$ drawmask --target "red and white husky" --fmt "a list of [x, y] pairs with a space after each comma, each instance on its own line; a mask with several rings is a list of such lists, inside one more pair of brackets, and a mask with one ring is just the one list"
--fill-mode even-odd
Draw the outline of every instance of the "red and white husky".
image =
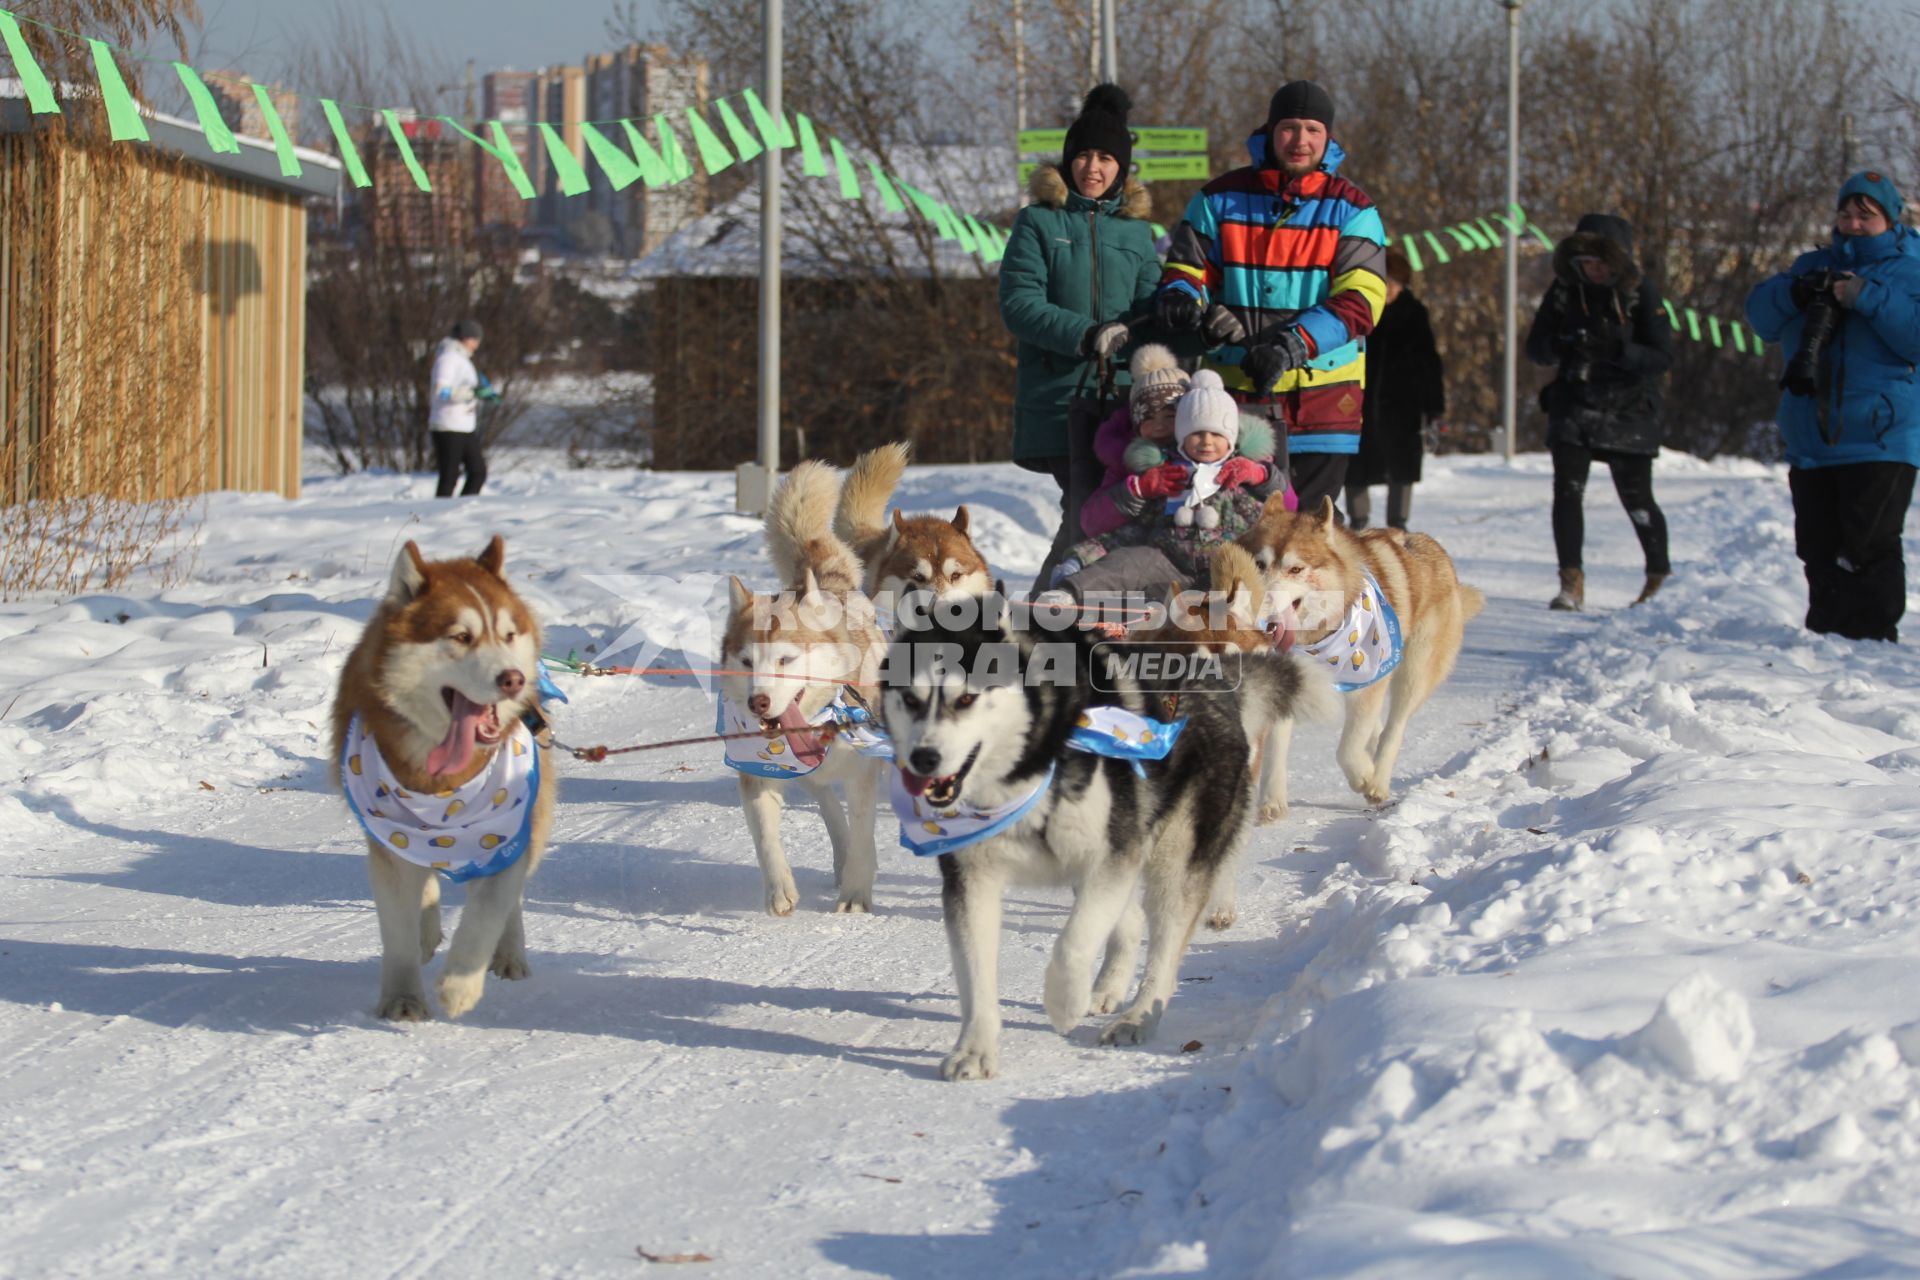
[[332, 715], [333, 775], [368, 837], [369, 868], [383, 945], [379, 1017], [404, 1021], [429, 1018], [421, 969], [441, 943], [439, 875], [467, 884], [467, 899], [436, 991], [446, 1015], [457, 1018], [478, 1003], [488, 969], [505, 980], [528, 977], [522, 918], [522, 887], [541, 856], [552, 825], [556, 791], [546, 747], [537, 743], [521, 716], [537, 706], [540, 629], [535, 615], [503, 579], [504, 542], [496, 535], [477, 558], [430, 562], [408, 541], [394, 562], [388, 588], [341, 674]]

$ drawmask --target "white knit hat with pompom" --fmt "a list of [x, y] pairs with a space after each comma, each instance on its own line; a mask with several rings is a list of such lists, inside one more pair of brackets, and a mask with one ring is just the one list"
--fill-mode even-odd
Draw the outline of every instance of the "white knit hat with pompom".
[[1159, 406], [1184, 394], [1190, 385], [1190, 378], [1187, 372], [1179, 367], [1175, 356], [1166, 346], [1158, 344], [1145, 344], [1137, 349], [1131, 358], [1129, 371], [1131, 376], [1130, 413], [1136, 424], [1148, 417]]
[[1192, 377], [1190, 390], [1181, 398], [1176, 411], [1176, 439], [1183, 445], [1188, 436], [1196, 432], [1211, 432], [1225, 437], [1231, 445], [1237, 447], [1239, 432], [1239, 406], [1227, 391], [1218, 373], [1204, 368]]

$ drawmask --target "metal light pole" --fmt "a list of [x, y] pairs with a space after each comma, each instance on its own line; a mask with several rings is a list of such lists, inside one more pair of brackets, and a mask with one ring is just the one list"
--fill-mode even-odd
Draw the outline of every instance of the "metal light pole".
[[[781, 276], [781, 162], [779, 149], [769, 146], [763, 156], [760, 200], [762, 225], [760, 277], [758, 388], [758, 461], [740, 465], [736, 477], [736, 510], [748, 514], [762, 514], [766, 509], [774, 481], [779, 471]], [[778, 121], [782, 112], [782, 0], [762, 0], [764, 45], [763, 98], [769, 114]]]
[[1504, 455], [1510, 463], [1516, 451], [1517, 421], [1517, 385], [1518, 307], [1517, 288], [1518, 220], [1513, 211], [1518, 204], [1519, 166], [1519, 19], [1524, 0], [1498, 0], [1506, 10], [1508, 46], [1507, 123], [1507, 229], [1503, 295], [1505, 312], [1502, 397]]
[[1101, 24], [1100, 41], [1101, 63], [1101, 80], [1108, 83], [1117, 83], [1117, 74], [1116, 0], [1101, 0], [1100, 6]]

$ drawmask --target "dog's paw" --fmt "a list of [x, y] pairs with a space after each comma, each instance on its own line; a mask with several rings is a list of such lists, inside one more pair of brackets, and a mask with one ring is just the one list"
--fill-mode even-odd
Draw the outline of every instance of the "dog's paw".
[[1109, 985], [1096, 987], [1091, 995], [1089, 1003], [1089, 1012], [1096, 1015], [1105, 1015], [1119, 1009], [1125, 1001], [1126, 984], [1124, 979]]
[[1069, 1033], [1086, 1015], [1091, 1001], [1090, 984], [1084, 972], [1076, 972], [1056, 960], [1048, 965], [1044, 981], [1043, 1006], [1054, 1029], [1062, 1035]]
[[839, 898], [834, 909], [836, 914], [867, 914], [872, 912], [871, 895], [864, 894], [848, 894]]
[[431, 1020], [432, 1015], [424, 994], [417, 992], [405, 992], [384, 997], [378, 1008], [377, 1015], [382, 1020], [406, 1022], [419, 1022]]
[[952, 1081], [981, 1080], [997, 1075], [997, 1045], [963, 1039], [941, 1064], [941, 1074], [944, 1079]]
[[1286, 802], [1265, 802], [1259, 806], [1256, 818], [1256, 825], [1264, 826], [1279, 822], [1286, 818], [1291, 810]]
[[485, 972], [468, 975], [443, 974], [438, 981], [436, 990], [441, 1004], [448, 1017], [457, 1018], [472, 1009], [479, 1001], [484, 990]]
[[1370, 806], [1379, 807], [1386, 805], [1391, 797], [1391, 789], [1390, 778], [1373, 777], [1368, 780], [1363, 787], [1357, 788]]
[[1208, 913], [1205, 919], [1206, 928], [1217, 931], [1223, 931], [1232, 927], [1237, 920], [1237, 906], [1229, 904], [1215, 908]]
[[504, 980], [514, 981], [527, 979], [530, 975], [530, 967], [524, 954], [505, 955], [495, 954], [489, 970], [492, 974]]
[[1101, 1031], [1100, 1042], [1104, 1045], [1136, 1045], [1144, 1043], [1151, 1039], [1158, 1019], [1139, 1013], [1127, 1013], [1113, 1020]]
[[789, 879], [783, 883], [768, 885], [766, 897], [768, 915], [778, 917], [786, 917], [792, 915], [798, 905], [798, 894], [793, 882]]

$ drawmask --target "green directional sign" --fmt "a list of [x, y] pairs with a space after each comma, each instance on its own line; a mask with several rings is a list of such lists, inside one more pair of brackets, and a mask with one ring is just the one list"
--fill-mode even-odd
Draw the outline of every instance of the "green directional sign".
[[1178, 128], [1142, 127], [1133, 131], [1135, 147], [1152, 152], [1204, 152], [1208, 145], [1208, 131], [1200, 128]]
[[[1142, 127], [1132, 131], [1135, 147], [1148, 152], [1204, 152], [1208, 145], [1208, 130], [1199, 128]], [[1067, 129], [1028, 129], [1017, 133], [1017, 146], [1021, 155], [1057, 151], [1064, 147]]]
[[1021, 162], [1019, 166], [1019, 183], [1024, 188], [1029, 181], [1033, 173], [1039, 166], [1038, 162]]
[[1017, 135], [1017, 144], [1019, 152], [1023, 154], [1050, 151], [1057, 151], [1064, 147], [1067, 129], [1031, 129], [1020, 131]]
[[1142, 158], [1135, 163], [1135, 175], [1143, 181], [1205, 180], [1210, 176], [1207, 157], [1200, 155], [1188, 156], [1157, 156]]

